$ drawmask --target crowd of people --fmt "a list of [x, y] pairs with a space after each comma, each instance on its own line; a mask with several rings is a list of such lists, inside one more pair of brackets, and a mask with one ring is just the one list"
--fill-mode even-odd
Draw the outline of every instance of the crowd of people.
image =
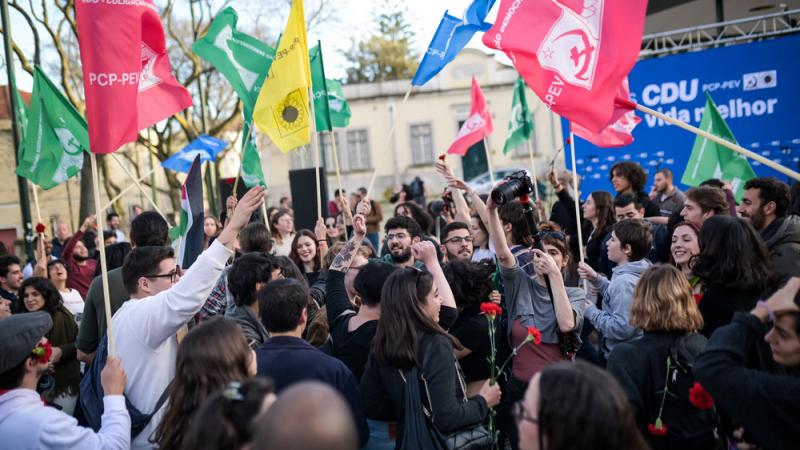
[[[8, 448], [141, 449], [426, 449], [430, 448], [593, 449], [647, 449], [792, 448], [800, 439], [800, 202], [799, 190], [773, 178], [750, 179], [738, 204], [731, 185], [716, 178], [681, 193], [668, 169], [657, 171], [651, 192], [646, 193], [647, 172], [631, 161], [615, 164], [608, 175], [615, 192], [591, 191], [580, 204], [569, 171], [546, 177], [557, 199], [548, 212], [540, 199], [499, 199], [477, 193], [442, 161], [436, 169], [448, 186], [440, 198], [432, 198], [419, 177], [392, 195], [393, 213], [385, 218], [379, 199], [368, 198], [366, 189], [337, 190], [313, 228], [296, 230], [290, 199], [283, 198], [260, 219], [264, 188], [253, 188], [240, 199], [230, 198], [226, 218], [204, 217], [205, 250], [187, 271], [177, 266], [165, 219], [155, 212], [142, 212], [131, 221], [127, 237], [116, 214], [108, 214], [104, 232], [90, 215], [72, 235], [68, 224], [59, 223], [52, 240], [40, 232], [35, 240], [36, 258], [25, 265], [14, 255], [0, 255], [0, 435]], [[110, 312], [106, 310], [97, 249], [107, 252]]]

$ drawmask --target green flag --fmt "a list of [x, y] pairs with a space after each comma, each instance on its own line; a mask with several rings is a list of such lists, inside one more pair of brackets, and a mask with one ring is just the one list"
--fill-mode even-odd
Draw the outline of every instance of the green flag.
[[265, 178], [263, 172], [261, 164], [261, 160], [256, 143], [255, 135], [251, 134], [252, 122], [244, 122], [243, 136], [242, 161], [241, 160], [242, 167], [241, 171], [242, 180], [249, 189], [256, 186], [266, 186]]
[[207, 32], [193, 44], [192, 49], [196, 54], [216, 68], [230, 83], [244, 104], [245, 116], [250, 121], [259, 91], [275, 57], [275, 49], [258, 39], [249, 35], [235, 30], [238, 18], [236, 11], [232, 7], [227, 7], [217, 14]]
[[328, 104], [331, 120], [332, 127], [343, 128], [349, 125], [351, 114], [350, 107], [345, 98], [341, 83], [339, 81], [331, 79], [326, 79], [327, 92], [328, 98]]
[[533, 131], [533, 125], [531, 115], [528, 108], [525, 92], [525, 84], [522, 78], [518, 77], [515, 83], [511, 114], [508, 126], [508, 135], [502, 152], [506, 154], [513, 149], [525, 144], [531, 138]]
[[54, 187], [80, 172], [83, 164], [83, 152], [89, 150], [89, 141], [86, 121], [37, 66], [34, 73], [34, 82], [32, 95], [27, 117], [26, 138], [22, 148], [16, 173], [46, 190]]
[[316, 126], [316, 131], [332, 131], [332, 127], [348, 127], [351, 113], [340, 84], [338, 81], [325, 78], [321, 44], [317, 45], [309, 50], [309, 56], [312, 80], [312, 88], [314, 96], [314, 102]]
[[[731, 182], [736, 199], [741, 200], [743, 194], [745, 182], [757, 176], [745, 157], [723, 146], [697, 135], [687, 166], [680, 182], [690, 186], [697, 186], [702, 182], [711, 178], [718, 178]], [[732, 132], [720, 114], [710, 95], [706, 91], [706, 103], [700, 126], [702, 130], [733, 143], [737, 142]]]

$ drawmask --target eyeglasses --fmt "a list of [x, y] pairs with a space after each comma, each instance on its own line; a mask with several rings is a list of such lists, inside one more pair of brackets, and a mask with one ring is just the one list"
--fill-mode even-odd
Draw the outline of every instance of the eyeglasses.
[[403, 240], [408, 237], [409, 237], [409, 235], [405, 233], [398, 233], [396, 234], [387, 234], [385, 235], [385, 239], [386, 241], [390, 241], [395, 239], [399, 240]]
[[444, 241], [445, 244], [450, 243], [454, 243], [458, 245], [460, 245], [463, 243], [473, 243], [474, 239], [470, 236], [466, 236], [468, 237], [455, 237], [448, 239]]
[[177, 268], [165, 274], [160, 274], [148, 275], [144, 278], [168, 278], [171, 283], [175, 283], [179, 279], [181, 275], [181, 271]]
[[538, 425], [539, 419], [528, 414], [524, 407], [523, 401], [517, 401], [512, 408], [511, 414], [514, 419], [517, 426], [519, 426], [522, 421], [527, 421]]

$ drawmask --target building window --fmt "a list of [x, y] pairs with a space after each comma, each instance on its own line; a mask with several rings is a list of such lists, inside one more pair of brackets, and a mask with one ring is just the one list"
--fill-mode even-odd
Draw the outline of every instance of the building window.
[[412, 165], [418, 165], [433, 164], [435, 159], [432, 137], [432, 128], [430, 123], [410, 125], [410, 137], [412, 152]]
[[363, 170], [367, 170], [371, 168], [370, 157], [370, 152], [367, 131], [365, 128], [358, 130], [347, 130], [347, 154], [348, 160], [347, 169], [342, 169], [352, 171]]
[[314, 167], [313, 154], [310, 149], [310, 145], [307, 145], [289, 152], [290, 162], [290, 170], [296, 170], [310, 168]]
[[340, 170], [344, 170], [344, 161], [343, 154], [345, 150], [342, 146], [339, 132], [325, 132], [321, 134], [321, 142], [324, 150], [326, 169], [326, 173], [335, 173], [335, 168], [333, 148], [333, 143], [335, 139], [336, 151], [339, 161]]

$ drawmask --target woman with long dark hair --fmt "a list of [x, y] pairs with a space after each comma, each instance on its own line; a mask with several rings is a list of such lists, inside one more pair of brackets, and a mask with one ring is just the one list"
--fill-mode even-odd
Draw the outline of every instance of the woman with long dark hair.
[[[614, 210], [613, 199], [610, 193], [603, 191], [594, 191], [587, 198], [582, 206], [583, 210], [583, 217], [591, 223], [591, 230], [588, 234], [585, 253], [586, 262], [597, 271], [599, 271], [601, 257], [606, 249], [607, 241], [613, 226], [616, 221]], [[606, 276], [610, 276], [610, 273], [605, 273]]]
[[255, 354], [248, 344], [243, 332], [234, 321], [220, 317], [211, 319], [192, 329], [179, 346], [174, 378], [169, 388], [169, 400], [167, 410], [155, 433], [153, 440], [162, 449], [180, 449], [192, 418], [196, 411], [211, 394], [222, 389], [232, 381], [242, 382], [256, 374]]
[[293, 240], [291, 250], [289, 254], [290, 259], [300, 268], [309, 286], [313, 285], [319, 277], [321, 267], [321, 263], [328, 251], [328, 246], [325, 234], [325, 230], [320, 227], [321, 221], [318, 225], [318, 235], [307, 229], [299, 230]]
[[684, 275], [690, 283], [693, 293], [698, 304], [702, 298], [702, 283], [692, 270], [697, 256], [700, 252], [699, 241], [700, 228], [694, 222], [680, 222], [675, 225], [672, 234], [672, 241], [670, 249], [670, 263], [677, 267]]
[[581, 361], [573, 363], [564, 362], [548, 366], [532, 378], [523, 400], [515, 404], [513, 411], [520, 437], [520, 450], [644, 450], [649, 449], [637, 428], [629, 401], [617, 382], [606, 371]]
[[413, 267], [395, 271], [384, 283], [381, 298], [381, 314], [372, 344], [372, 352], [361, 381], [361, 394], [367, 417], [375, 420], [399, 422], [397, 448], [403, 448], [402, 433], [405, 402], [405, 377], [414, 366], [419, 369], [420, 381], [428, 387], [423, 390], [421, 402], [432, 411], [433, 423], [441, 433], [451, 433], [483, 422], [488, 414], [488, 408], [499, 404], [500, 390], [498, 385], [490, 386], [487, 381], [477, 395], [465, 400], [460, 372], [452, 350], [464, 348], [446, 330], [457, 315], [453, 295], [437, 260], [433, 243], [421, 242], [414, 245], [415, 258], [422, 260], [428, 269], [427, 273]]
[[735, 312], [748, 312], [754, 307], [758, 298], [768, 286], [771, 275], [767, 250], [760, 236], [750, 224], [743, 219], [727, 216], [715, 215], [705, 221], [700, 231], [699, 240], [700, 253], [696, 257], [692, 270], [703, 284], [703, 293], [700, 308], [705, 324], [702, 333], [708, 338], [715, 329], [730, 322]]
[[215, 217], [210, 215], [206, 215], [203, 222], [204, 237], [204, 241], [203, 248], [207, 249], [208, 247], [219, 234], [222, 229], [222, 225], [219, 220]]
[[270, 226], [270, 230], [273, 240], [272, 248], [275, 255], [282, 256], [288, 256], [291, 251], [293, 242], [295, 235], [294, 220], [291, 211], [280, 207], [271, 217], [269, 222]]
[[[608, 370], [623, 387], [633, 407], [639, 429], [647, 437], [652, 448], [657, 450], [676, 449], [686, 450], [715, 448], [714, 419], [709, 411], [699, 409], [691, 404], [688, 394], [695, 381], [690, 371], [681, 369], [692, 363], [705, 346], [707, 339], [697, 332], [703, 325], [703, 319], [692, 295], [691, 287], [686, 278], [676, 267], [669, 265], [657, 265], [645, 270], [634, 291], [631, 318], [631, 324], [644, 330], [643, 338], [634, 341], [622, 343], [611, 352], [608, 363]], [[666, 433], [661, 435], [656, 424], [661, 424]]]
[[72, 415], [76, 404], [80, 380], [80, 365], [78, 361], [75, 343], [78, 331], [78, 327], [73, 316], [63, 304], [62, 298], [57, 288], [47, 279], [39, 277], [32, 277], [23, 281], [18, 293], [19, 297], [23, 302], [25, 312], [45, 311], [51, 316], [53, 323], [51, 330], [45, 336], [53, 347], [53, 352], [50, 361], [52, 365], [55, 384], [52, 389], [45, 392], [44, 397], [49, 402], [59, 405], [65, 413]]

